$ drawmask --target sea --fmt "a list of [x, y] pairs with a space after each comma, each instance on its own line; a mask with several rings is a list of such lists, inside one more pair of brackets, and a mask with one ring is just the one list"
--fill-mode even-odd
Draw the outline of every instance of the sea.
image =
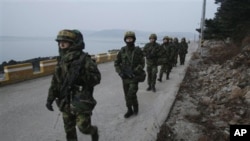
[[[56, 41], [55, 42], [55, 37], [26, 37], [0, 36], [0, 64], [4, 62], [4, 61], [8, 62], [11, 60], [19, 61], [23, 61], [34, 58], [43, 57], [53, 57], [58, 55], [58, 45]], [[125, 45], [123, 38], [113, 37], [92, 37], [86, 38], [85, 36], [84, 40], [85, 44], [85, 48], [84, 51], [89, 53], [91, 55], [95, 55], [101, 53], [108, 53], [109, 50], [118, 49]], [[137, 42], [136, 43], [137, 46], [143, 47], [143, 43], [147, 42], [148, 41], [142, 39]]]

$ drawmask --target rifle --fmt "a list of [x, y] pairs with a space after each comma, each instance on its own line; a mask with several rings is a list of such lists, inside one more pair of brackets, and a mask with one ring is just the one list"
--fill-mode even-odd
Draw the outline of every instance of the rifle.
[[76, 80], [79, 76], [81, 70], [83, 66], [83, 64], [82, 63], [86, 55], [87, 54], [82, 54], [79, 59], [72, 62], [71, 66], [72, 66], [69, 71], [71, 74], [66, 75], [66, 77], [63, 82], [63, 84], [60, 90], [60, 96], [57, 102], [57, 103], [59, 107], [60, 111], [64, 108], [65, 105], [70, 103], [70, 96], [72, 95], [73, 85], [74, 85]]
[[134, 78], [135, 76], [133, 71], [131, 67], [129, 66], [124, 65], [122, 68], [122, 72], [125, 76], [127, 78]]

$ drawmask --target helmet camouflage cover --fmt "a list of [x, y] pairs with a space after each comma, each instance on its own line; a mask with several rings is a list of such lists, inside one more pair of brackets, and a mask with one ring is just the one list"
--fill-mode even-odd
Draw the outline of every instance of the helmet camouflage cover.
[[157, 40], [157, 35], [153, 33], [153, 35], [152, 33], [149, 37], [149, 39], [153, 39]]
[[126, 33], [125, 31], [124, 37], [124, 41], [125, 41], [127, 37], [132, 37], [134, 40], [135, 42], [136, 38], [135, 33], [132, 31], [127, 31]]
[[59, 31], [59, 32], [56, 39], [57, 42], [61, 41], [65, 41], [72, 42], [72, 43], [75, 42], [75, 41], [77, 37], [77, 35], [71, 30], [66, 29]]
[[164, 36], [163, 40], [169, 40], [169, 37], [168, 36]]

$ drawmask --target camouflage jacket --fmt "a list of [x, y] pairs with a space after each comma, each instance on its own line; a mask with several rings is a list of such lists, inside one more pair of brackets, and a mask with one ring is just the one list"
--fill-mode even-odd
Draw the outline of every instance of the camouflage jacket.
[[144, 69], [145, 65], [145, 61], [142, 50], [138, 47], [134, 47], [130, 48], [126, 46], [123, 46], [119, 52], [118, 51], [117, 57], [114, 63], [115, 68], [117, 73], [120, 74], [122, 72], [124, 68], [130, 68], [132, 72], [135, 76], [138, 75], [140, 75], [141, 71]]
[[[78, 76], [71, 87], [72, 87], [71, 91], [73, 95], [78, 97], [79, 99], [77, 100], [90, 100], [95, 101], [93, 97], [93, 89], [95, 85], [99, 84], [101, 79], [101, 75], [98, 69], [96, 64], [91, 58], [88, 54], [81, 51], [72, 51], [60, 56], [58, 59], [58, 64], [53, 75], [50, 88], [49, 89], [47, 100], [49, 101], [53, 101], [56, 99], [62, 99], [62, 95], [61, 91], [63, 84], [64, 84], [67, 77], [74, 75], [77, 73], [79, 73]], [[73, 64], [78, 61], [81, 56], [84, 56], [84, 59], [79, 63], [82, 65], [80, 71], [81, 72], [75, 72], [77, 66]]]
[[159, 55], [158, 61], [160, 64], [164, 64], [164, 62], [166, 63], [170, 61], [171, 61], [172, 57], [173, 59], [174, 53], [174, 47], [167, 43], [165, 43], [160, 46], [160, 51], [158, 53], [158, 57]]
[[147, 65], [157, 65], [157, 59], [159, 58], [158, 54], [160, 50], [160, 46], [159, 44], [155, 42], [156, 43], [147, 43], [144, 48], [143, 51], [144, 56], [146, 57], [146, 61]]
[[186, 42], [182, 42], [180, 43], [179, 54], [187, 54], [188, 50], [188, 44]]

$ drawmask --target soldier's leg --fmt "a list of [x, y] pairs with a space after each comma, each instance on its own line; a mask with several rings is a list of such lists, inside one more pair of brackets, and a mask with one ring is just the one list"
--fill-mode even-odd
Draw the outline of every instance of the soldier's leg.
[[175, 68], [177, 64], [178, 54], [175, 55], [175, 60], [174, 64]]
[[161, 65], [161, 66], [158, 79], [157, 80], [161, 82], [162, 80], [162, 78], [164, 70], [164, 65]]
[[183, 57], [181, 53], [179, 55], [180, 65], [182, 65], [182, 58], [183, 60], [182, 56]]
[[157, 73], [158, 71], [157, 66], [153, 66], [152, 69], [152, 76], [151, 87], [153, 92], [156, 92], [155, 84], [156, 84]]
[[166, 80], [170, 79], [169, 78], [169, 77], [172, 67], [171, 63], [168, 63], [167, 65], [167, 69]]
[[133, 112], [136, 116], [137, 115], [139, 110], [139, 106], [137, 96], [138, 86], [138, 82], [132, 82], [134, 83], [130, 83], [129, 88], [128, 96], [129, 98], [129, 103], [131, 103], [133, 108]]
[[132, 103], [130, 96], [130, 85], [129, 80], [123, 80], [123, 86], [125, 98], [127, 109], [127, 111], [124, 116], [126, 118], [130, 117], [132, 114], [133, 116]]
[[66, 137], [67, 141], [77, 141], [77, 134], [75, 126], [76, 126], [76, 116], [72, 114], [68, 111], [64, 112], [62, 112], [63, 116], [64, 127], [66, 135]]
[[147, 91], [151, 90], [151, 86], [152, 76], [152, 67], [151, 66], [147, 66], [147, 76], [148, 74], [147, 79], [148, 86]]
[[95, 126], [91, 125], [91, 114], [82, 113], [78, 113], [76, 117], [76, 123], [81, 133], [86, 134], [90, 134], [92, 138], [92, 141], [98, 141], [99, 137], [98, 132], [98, 128]]
[[187, 54], [184, 54], [183, 57], [183, 64], [184, 66], [186, 55]]

